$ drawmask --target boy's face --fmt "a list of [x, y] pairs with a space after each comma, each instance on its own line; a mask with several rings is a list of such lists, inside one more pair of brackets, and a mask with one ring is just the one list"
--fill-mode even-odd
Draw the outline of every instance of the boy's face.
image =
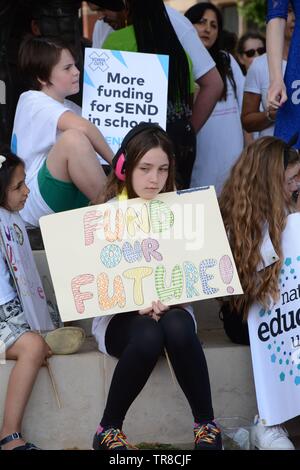
[[48, 84], [43, 84], [42, 90], [57, 100], [62, 101], [68, 96], [73, 95], [79, 92], [79, 79], [80, 73], [75, 64], [74, 58], [71, 54], [68, 49], [62, 49], [61, 56], [59, 62], [53, 67]]

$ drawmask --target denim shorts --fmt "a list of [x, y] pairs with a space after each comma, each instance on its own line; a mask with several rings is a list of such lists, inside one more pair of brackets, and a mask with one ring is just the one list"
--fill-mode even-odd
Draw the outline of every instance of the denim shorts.
[[26, 320], [24, 312], [18, 296], [15, 297], [15, 298], [8, 302], [0, 306], [0, 340], [4, 346], [5, 351], [9, 348], [25, 333], [31, 331], [30, 327]]

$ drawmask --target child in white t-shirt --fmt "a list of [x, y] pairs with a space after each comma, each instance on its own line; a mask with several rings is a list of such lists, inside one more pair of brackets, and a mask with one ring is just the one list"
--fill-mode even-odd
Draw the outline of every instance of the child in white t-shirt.
[[9, 378], [2, 425], [0, 429], [0, 450], [37, 450], [36, 446], [25, 441], [21, 434], [22, 418], [37, 375], [42, 364], [52, 353], [42, 336], [32, 330], [48, 330], [54, 328], [48, 312], [43, 289], [34, 262], [25, 228], [18, 211], [22, 209], [28, 197], [29, 190], [25, 182], [24, 162], [8, 150], [4, 150], [0, 156], [0, 352], [5, 352], [6, 359], [16, 361]]
[[111, 164], [112, 152], [95, 125], [80, 116], [80, 108], [65, 98], [79, 92], [79, 71], [75, 64], [74, 55], [69, 46], [59, 39], [51, 39], [28, 36], [21, 45], [19, 55], [19, 62], [21, 73], [28, 82], [31, 89], [20, 96], [15, 115], [12, 140], [12, 149], [24, 160], [26, 169], [26, 183], [31, 191], [26, 206], [21, 212], [21, 216], [29, 225], [38, 226], [40, 216], [84, 206], [102, 191], [106, 181], [106, 177], [97, 157], [97, 153]]

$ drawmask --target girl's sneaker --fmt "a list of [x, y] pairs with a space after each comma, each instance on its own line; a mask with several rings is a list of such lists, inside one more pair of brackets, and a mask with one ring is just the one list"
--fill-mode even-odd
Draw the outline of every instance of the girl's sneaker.
[[93, 444], [93, 450], [115, 450], [117, 451], [122, 450], [138, 450], [137, 448], [127, 442], [127, 438], [125, 434], [119, 429], [114, 428], [110, 428], [98, 434], [96, 433], [94, 437]]
[[197, 424], [194, 428], [194, 440], [195, 444], [194, 449], [197, 450], [222, 450], [222, 444], [221, 431], [214, 421], [203, 424]]
[[278, 425], [274, 426], [265, 426], [257, 414], [254, 420], [254, 424], [251, 429], [250, 436], [251, 434], [251, 443], [254, 448], [261, 450], [295, 450], [293, 443], [289, 440], [288, 434], [286, 430], [283, 426]]

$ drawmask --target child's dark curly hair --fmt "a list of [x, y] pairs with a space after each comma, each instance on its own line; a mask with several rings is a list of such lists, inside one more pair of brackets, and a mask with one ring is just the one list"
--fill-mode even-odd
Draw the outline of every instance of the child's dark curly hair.
[[20, 165], [24, 166], [23, 160], [13, 153], [10, 148], [6, 145], [2, 145], [0, 148], [0, 155], [4, 156], [6, 159], [2, 164], [0, 171], [0, 207], [6, 207], [7, 191], [9, 186], [14, 172], [16, 168]]

